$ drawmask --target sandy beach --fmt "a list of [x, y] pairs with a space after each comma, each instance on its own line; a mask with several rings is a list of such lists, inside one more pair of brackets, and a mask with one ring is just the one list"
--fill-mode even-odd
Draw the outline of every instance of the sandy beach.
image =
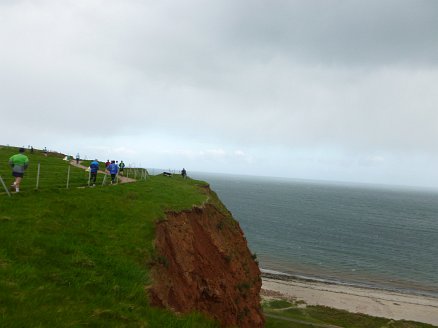
[[374, 316], [389, 318], [398, 320], [402, 319], [427, 323], [438, 326], [438, 298], [427, 297], [397, 293], [381, 290], [370, 289], [324, 283], [320, 282], [297, 280], [291, 279], [281, 280], [263, 277], [262, 296], [269, 297], [300, 300], [305, 302], [309, 305], [320, 305], [349, 311], [350, 312], [362, 313]]

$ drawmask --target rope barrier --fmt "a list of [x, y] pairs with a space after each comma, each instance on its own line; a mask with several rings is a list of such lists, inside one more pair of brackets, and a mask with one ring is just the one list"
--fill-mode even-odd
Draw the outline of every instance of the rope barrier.
[[[31, 163], [25, 173], [23, 178], [22, 185], [25, 189], [33, 185], [37, 191], [40, 188], [67, 188], [89, 186], [91, 185], [90, 176], [90, 171], [73, 165], [69, 162], [59, 164], [47, 163], [43, 161]], [[127, 178], [134, 178], [137, 180], [146, 180], [150, 176], [148, 170], [144, 168], [130, 166], [130, 167], [125, 166], [121, 175], [120, 168], [116, 178], [116, 183], [120, 183], [120, 179]], [[4, 162], [0, 164], [0, 178], [1, 185], [9, 196], [11, 196], [6, 184], [1, 176], [8, 176], [8, 180], [13, 178], [11, 175], [11, 169], [7, 163]], [[107, 178], [108, 172], [98, 172], [96, 182], [101, 183], [104, 187], [112, 182]], [[106, 170], [103, 162], [101, 165], [101, 171]]]

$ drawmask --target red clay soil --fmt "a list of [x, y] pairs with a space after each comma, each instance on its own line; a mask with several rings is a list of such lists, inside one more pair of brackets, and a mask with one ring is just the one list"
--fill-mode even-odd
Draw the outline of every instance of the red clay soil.
[[261, 282], [260, 271], [247, 246], [247, 242], [237, 222], [228, 216], [220, 212], [214, 205], [207, 204], [202, 208], [194, 208], [190, 211], [186, 211], [178, 213], [168, 213], [167, 220], [157, 223], [155, 244], [156, 254], [152, 270], [153, 280], [153, 285], [149, 290], [151, 305], [167, 308], [180, 313], [198, 311], [218, 321], [225, 327], [247, 327], [255, 328], [264, 326], [264, 319], [260, 304], [260, 296]]

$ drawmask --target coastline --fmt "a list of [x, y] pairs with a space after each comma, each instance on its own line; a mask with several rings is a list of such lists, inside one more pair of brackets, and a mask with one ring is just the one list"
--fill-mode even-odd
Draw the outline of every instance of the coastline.
[[383, 317], [398, 320], [408, 320], [431, 324], [438, 327], [438, 298], [400, 293], [383, 290], [366, 288], [344, 285], [340, 285], [315, 281], [307, 281], [290, 277], [286, 280], [264, 273], [262, 276], [262, 287], [261, 296], [267, 298], [274, 298], [303, 301], [308, 305], [319, 305], [344, 310], [355, 313], [361, 313], [378, 317]]

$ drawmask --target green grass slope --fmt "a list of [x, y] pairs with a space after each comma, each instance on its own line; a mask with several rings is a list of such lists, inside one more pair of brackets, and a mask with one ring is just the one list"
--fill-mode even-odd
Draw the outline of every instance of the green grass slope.
[[321, 306], [306, 306], [304, 302], [290, 302], [283, 300], [273, 300], [263, 302], [264, 312], [267, 320], [266, 325], [267, 328], [288, 328], [292, 327], [299, 328], [313, 327], [326, 328], [334, 328], [338, 327], [349, 328], [431, 328], [435, 326], [427, 324], [402, 320], [395, 320], [384, 318], [374, 317], [362, 314], [349, 312]]
[[[216, 327], [216, 325], [199, 315], [177, 316], [169, 312], [149, 307], [145, 288], [150, 282], [148, 263], [154, 260], [153, 240], [154, 236], [154, 222], [164, 217], [166, 211], [187, 209], [206, 200], [206, 196], [198, 187], [202, 182], [182, 179], [175, 176], [171, 178], [158, 176], [139, 182], [120, 185], [90, 188], [75, 188], [86, 184], [87, 174], [77, 170], [75, 187], [65, 190], [62, 178], [67, 165], [59, 156], [52, 155], [46, 158], [40, 152], [30, 156], [31, 164], [22, 185], [22, 192], [9, 198], [5, 193], [0, 194], [0, 327], [76, 327], [81, 326], [104, 327]], [[33, 191], [33, 183], [29, 177], [35, 169], [36, 160], [51, 168], [51, 174], [47, 177], [46, 184], [37, 191]], [[0, 151], [1, 175], [11, 181], [9, 169], [5, 163], [16, 150], [3, 147]]]
[[[150, 263], [158, 259], [153, 250], [154, 222], [164, 218], [166, 211], [180, 211], [207, 201], [207, 196], [200, 187], [206, 183], [174, 176], [170, 178], [161, 176], [151, 177], [145, 181], [111, 186], [100, 186], [104, 175], [99, 175], [97, 187], [87, 188], [88, 173], [78, 168], [70, 167], [70, 188], [66, 189], [68, 166], [61, 154], [50, 154], [46, 158], [40, 150], [32, 154], [26, 153], [31, 161], [21, 187], [22, 192], [8, 197], [0, 185], [0, 327], [201, 327], [217, 327], [217, 323], [212, 322], [197, 314], [178, 316], [167, 311], [149, 307], [146, 288], [151, 282], [148, 268]], [[263, 305], [267, 318], [266, 327], [305, 327], [329, 325], [348, 327], [432, 327], [428, 325], [370, 317], [322, 307], [301, 308], [281, 300]], [[17, 152], [17, 148], [0, 146], [0, 174], [8, 185], [13, 181], [8, 163], [9, 157]], [[227, 213], [223, 205], [212, 192], [210, 201]], [[41, 165], [39, 189], [35, 191], [38, 162]]]

